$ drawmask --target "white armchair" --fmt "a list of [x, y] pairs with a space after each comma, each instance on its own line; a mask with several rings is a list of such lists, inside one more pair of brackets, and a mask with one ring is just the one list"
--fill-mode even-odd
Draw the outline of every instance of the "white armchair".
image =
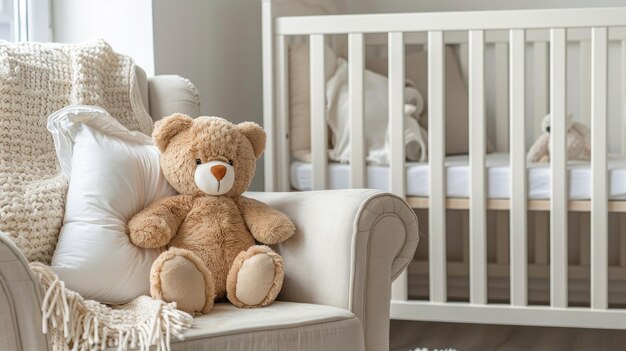
[[[262, 193], [250, 192], [245, 195], [261, 200], [289, 215], [297, 226], [296, 236], [276, 246], [285, 261], [285, 283], [277, 301], [268, 307], [259, 309], [239, 309], [227, 303], [218, 304], [210, 314], [195, 318], [193, 327], [185, 332], [185, 340], [172, 342], [172, 350], [342, 350], [387, 350], [389, 346], [389, 306], [391, 283], [411, 260], [418, 243], [418, 225], [414, 212], [401, 198], [373, 190], [344, 190], [334, 191], [278, 193]], [[41, 311], [42, 293], [24, 257], [7, 236], [0, 235], [0, 350], [49, 350], [48, 337], [41, 332]], [[145, 80], [145, 74], [138, 74], [145, 103], [154, 118], [177, 112], [183, 112], [196, 117], [199, 112], [198, 93], [189, 81], [176, 76], [162, 76]]]

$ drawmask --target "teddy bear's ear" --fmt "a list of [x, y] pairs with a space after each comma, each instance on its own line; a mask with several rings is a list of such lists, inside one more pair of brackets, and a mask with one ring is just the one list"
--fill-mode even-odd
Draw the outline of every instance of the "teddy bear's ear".
[[251, 122], [244, 122], [237, 125], [237, 127], [242, 134], [249, 140], [253, 148], [255, 156], [258, 159], [262, 154], [265, 148], [266, 142], [266, 135], [264, 131], [258, 124]]
[[155, 123], [155, 127], [153, 133], [153, 140], [155, 144], [161, 152], [164, 152], [168, 145], [171, 139], [179, 133], [190, 128], [193, 122], [192, 118], [183, 114], [174, 114], [160, 120]]
[[547, 114], [542, 120], [540, 126], [541, 130], [546, 133], [550, 133], [551, 118], [551, 114]]

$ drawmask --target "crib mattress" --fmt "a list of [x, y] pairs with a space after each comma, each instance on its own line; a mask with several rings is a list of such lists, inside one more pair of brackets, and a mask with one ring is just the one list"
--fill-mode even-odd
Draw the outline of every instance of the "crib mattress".
[[[510, 197], [510, 186], [511, 182], [509, 162], [509, 153], [494, 153], [486, 156], [488, 198], [495, 199], [505, 199]], [[467, 155], [447, 157], [445, 161], [447, 178], [447, 196], [457, 198], [469, 198], [470, 186], [470, 169]], [[591, 172], [589, 162], [571, 161], [568, 163], [569, 187], [569, 199], [574, 200], [586, 200], [591, 198]], [[528, 164], [528, 198], [537, 200], [550, 198], [550, 169], [548, 164]], [[407, 162], [406, 167], [406, 186], [407, 196], [427, 197], [429, 193], [429, 175], [427, 163]], [[626, 199], [626, 157], [609, 155], [608, 165], [609, 173], [609, 196], [613, 199]], [[298, 161], [291, 164], [291, 186], [297, 190], [304, 191], [312, 189], [312, 164]], [[331, 163], [329, 167], [329, 189], [343, 189], [350, 188], [350, 168], [349, 164]], [[389, 187], [389, 167], [367, 166], [367, 187], [387, 191]]]

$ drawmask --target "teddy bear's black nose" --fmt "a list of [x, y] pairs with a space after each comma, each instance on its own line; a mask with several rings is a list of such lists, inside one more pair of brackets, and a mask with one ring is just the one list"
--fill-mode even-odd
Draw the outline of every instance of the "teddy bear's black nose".
[[548, 126], [547, 128], [546, 126], [546, 130], [549, 134], [550, 132], [550, 126]]

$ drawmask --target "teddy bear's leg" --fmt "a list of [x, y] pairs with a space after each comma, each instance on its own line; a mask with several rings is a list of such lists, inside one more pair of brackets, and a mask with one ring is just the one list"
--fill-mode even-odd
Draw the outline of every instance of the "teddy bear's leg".
[[282, 257], [269, 248], [269, 246], [251, 246], [247, 251], [242, 251], [235, 259], [232, 265], [227, 278], [227, 297], [231, 303], [241, 308], [261, 307], [269, 305], [274, 301], [281, 289], [284, 277]]
[[202, 313], [208, 313], [213, 307], [215, 295], [215, 283], [212, 275], [203, 262], [192, 251], [173, 247], [160, 254], [151, 267], [150, 286], [151, 296], [156, 299], [160, 299], [168, 302], [176, 302], [178, 309], [191, 313], [201, 312]]

